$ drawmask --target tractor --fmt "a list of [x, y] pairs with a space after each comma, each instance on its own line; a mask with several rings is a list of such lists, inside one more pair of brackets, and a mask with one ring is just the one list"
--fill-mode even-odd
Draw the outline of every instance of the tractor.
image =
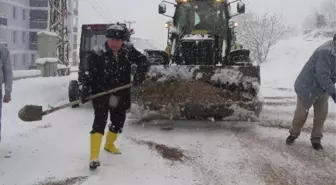
[[[258, 63], [253, 62], [250, 58], [250, 51], [241, 47], [235, 47], [235, 33], [234, 29], [235, 25], [231, 20], [232, 17], [245, 13], [245, 4], [238, 0], [230, 2], [227, 0], [175, 0], [175, 4], [164, 0], [158, 5], [158, 13], [165, 16], [172, 18], [172, 23], [169, 29], [169, 38], [165, 51], [155, 50], [145, 50], [144, 53], [152, 64], [148, 73], [150, 79], [148, 89], [144, 86], [134, 99], [151, 111], [156, 111], [163, 109], [167, 109], [167, 103], [159, 103], [164, 97], [170, 95], [171, 100], [168, 104], [173, 107], [175, 113], [181, 118], [215, 117], [221, 119], [234, 114], [234, 112], [240, 109], [245, 109], [259, 116], [263, 105], [259, 99], [260, 73], [260, 67]], [[174, 99], [173, 92], [178, 88], [175, 84], [182, 81], [180, 80], [189, 81], [193, 80], [202, 82], [203, 86], [210, 85], [222, 90], [218, 94], [225, 99], [228, 93], [236, 98], [230, 98], [226, 103], [206, 102], [197, 103], [181, 98]], [[175, 11], [172, 16], [166, 14], [167, 9], [167, 4], [173, 5]], [[163, 93], [155, 95], [153, 89], [164, 88], [167, 94]], [[236, 13], [232, 13], [232, 8], [236, 4]], [[207, 95], [199, 92], [198, 96], [202, 97]], [[171, 82], [162, 79], [173, 79]], [[152, 85], [154, 81], [159, 85]], [[174, 89], [168, 92], [169, 88]], [[195, 93], [196, 90], [189, 93]], [[164, 80], [165, 85], [162, 85]]]

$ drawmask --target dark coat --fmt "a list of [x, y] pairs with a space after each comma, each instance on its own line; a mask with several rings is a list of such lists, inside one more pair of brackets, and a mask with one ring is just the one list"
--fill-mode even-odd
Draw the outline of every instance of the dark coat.
[[[146, 57], [134, 48], [133, 45], [129, 45], [124, 44], [116, 56], [113, 52], [108, 46], [106, 42], [103, 46], [94, 48], [90, 53], [86, 61], [88, 67], [84, 70], [83, 79], [83, 85], [82, 90], [84, 91], [90, 88], [92, 94], [96, 94], [102, 92], [131, 83], [131, 68], [132, 64], [136, 64], [138, 67], [136, 76], [146, 76], [143, 74], [137, 74], [140, 72], [145, 73], [147, 72]], [[122, 90], [112, 94], [120, 98], [119, 99], [118, 109], [126, 110], [130, 108], [131, 104], [131, 88], [126, 89]], [[141, 80], [138, 77], [137, 80]]]
[[318, 96], [324, 92], [327, 92], [331, 97], [335, 97], [336, 91], [335, 87], [336, 77], [336, 43], [331, 40], [325, 43], [319, 47], [314, 51], [312, 55], [304, 66], [297, 78], [294, 87], [299, 99], [304, 103], [306, 109], [309, 109]]

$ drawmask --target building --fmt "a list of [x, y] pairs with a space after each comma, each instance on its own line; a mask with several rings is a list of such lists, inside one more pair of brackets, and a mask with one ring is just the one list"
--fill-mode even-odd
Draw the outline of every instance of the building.
[[[50, 11], [49, 0], [0, 0], [0, 43], [7, 45], [7, 46], [11, 52], [11, 57], [13, 68], [17, 70], [22, 69], [28, 69], [34, 65], [35, 61], [38, 57], [37, 52], [37, 32], [41, 30], [49, 30], [49, 23]], [[78, 51], [72, 47], [77, 47], [78, 17], [78, 0], [69, 0], [68, 7], [67, 26], [68, 24], [70, 61], [73, 61], [72, 57], [76, 57], [73, 59], [77, 61], [77, 55], [76, 51]]]
[[79, 3], [78, 5], [79, 0], [68, 0], [68, 24], [67, 22], [68, 26], [69, 33], [68, 31], [69, 49], [69, 56], [70, 64], [77, 65], [79, 61], [78, 49], [78, 45], [77, 42], [79, 30], [78, 27], [78, 11]]

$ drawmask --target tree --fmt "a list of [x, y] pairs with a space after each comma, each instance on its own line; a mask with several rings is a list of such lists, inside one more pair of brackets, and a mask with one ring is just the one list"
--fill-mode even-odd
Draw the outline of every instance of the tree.
[[312, 31], [312, 30], [325, 28], [329, 26], [330, 26], [330, 24], [325, 17], [326, 16], [320, 13], [316, 12], [314, 13], [316, 14], [312, 14], [306, 17], [303, 23], [303, 28], [307, 31]]
[[265, 14], [260, 16], [255, 14], [245, 14], [243, 18], [243, 22], [241, 26], [241, 32], [238, 36], [238, 39], [242, 42], [243, 46], [251, 51], [251, 58], [257, 62], [262, 63], [266, 61], [270, 48], [280, 40], [285, 34], [291, 32], [292, 28], [286, 24], [282, 16], [275, 14], [269, 15], [271, 14]]
[[320, 10], [321, 14], [325, 17], [326, 21], [326, 24], [331, 27], [336, 26], [336, 1], [334, 0], [324, 0], [321, 5]]
[[316, 28], [321, 29], [319, 28], [324, 28], [328, 25], [326, 20], [324, 16], [324, 15], [317, 13], [316, 14], [316, 26], [315, 24]]

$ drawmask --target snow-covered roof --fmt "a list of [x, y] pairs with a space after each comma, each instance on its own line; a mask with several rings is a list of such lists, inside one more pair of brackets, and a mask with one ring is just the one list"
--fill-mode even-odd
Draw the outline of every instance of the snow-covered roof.
[[68, 67], [66, 65], [62, 64], [57, 64], [57, 68], [60, 69], [67, 69]]
[[46, 31], [42, 30], [44, 31], [38, 31], [37, 34], [38, 35], [44, 34], [50, 36], [58, 37], [58, 34], [54, 32]]
[[37, 64], [41, 64], [42, 65], [46, 63], [56, 63], [60, 60], [57, 58], [52, 58], [47, 57], [45, 58], [40, 58], [36, 59], [35, 63]]

